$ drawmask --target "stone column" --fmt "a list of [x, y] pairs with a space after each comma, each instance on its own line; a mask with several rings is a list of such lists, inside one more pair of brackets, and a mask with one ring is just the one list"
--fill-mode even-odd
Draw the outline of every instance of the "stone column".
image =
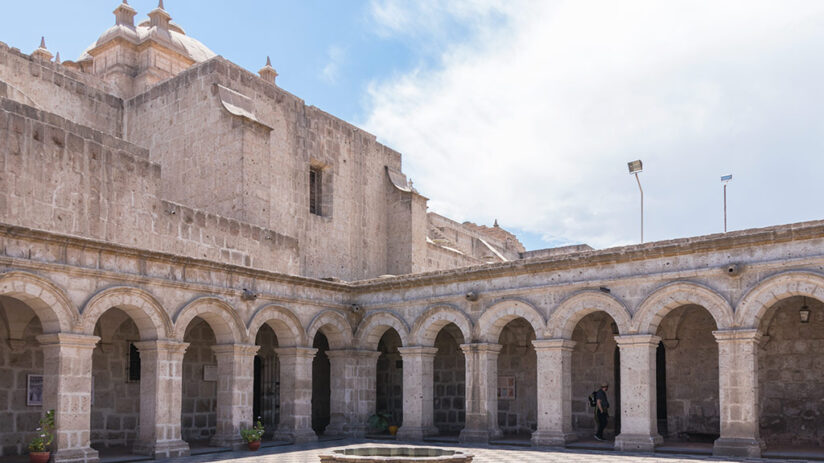
[[354, 437], [364, 437], [368, 429], [367, 420], [375, 411], [376, 385], [376, 364], [381, 352], [356, 350], [335, 350], [325, 352], [330, 361], [331, 386], [330, 409], [330, 423], [326, 430], [326, 434], [336, 434]]
[[241, 428], [248, 428], [253, 426], [252, 406], [253, 408], [254, 357], [260, 346], [241, 344], [224, 344], [211, 347], [217, 360], [217, 414], [216, 432], [210, 441], [210, 445], [238, 449], [242, 448], [243, 442], [239, 432]]
[[182, 361], [188, 342], [165, 341], [146, 341], [135, 343], [140, 355], [140, 415], [138, 440], [132, 449], [135, 454], [148, 455], [154, 458], [169, 458], [189, 455], [189, 444], [181, 439], [182, 375]]
[[562, 339], [532, 340], [537, 356], [537, 429], [532, 435], [532, 444], [538, 446], [562, 446], [575, 439], [575, 434], [572, 429], [572, 421], [571, 406], [572, 401], [571, 368], [572, 352], [576, 343], [570, 340]]
[[90, 447], [90, 410], [91, 398], [92, 352], [100, 337], [65, 333], [39, 335], [37, 339], [42, 346], [44, 362], [43, 410], [55, 410], [55, 439], [52, 445], [54, 463], [70, 462], [75, 463], [95, 463], [99, 461], [98, 452]]
[[317, 352], [316, 348], [292, 347], [275, 349], [280, 365], [280, 422], [274, 437], [278, 440], [284, 440], [297, 443], [316, 441], [317, 437], [311, 426], [312, 416], [311, 400], [312, 396], [312, 361]]
[[720, 437], [714, 442], [713, 455], [756, 458], [761, 456], [762, 444], [759, 431], [759, 416], [758, 347], [761, 337], [756, 329], [747, 330], [726, 330], [713, 332], [719, 347], [719, 395], [720, 417]]
[[434, 393], [434, 359], [439, 349], [432, 347], [402, 347], [398, 349], [402, 357], [403, 365], [403, 424], [397, 433], [397, 439], [404, 441], [421, 441], [425, 435], [437, 434], [437, 429], [434, 425], [433, 397]]
[[462, 344], [461, 347], [465, 354], [466, 366], [466, 424], [459, 436], [459, 442], [487, 442], [502, 435], [497, 423], [497, 364], [498, 356], [503, 346], [499, 344], [476, 343], [478, 344]]
[[638, 451], [651, 452], [664, 440], [657, 432], [656, 373], [656, 351], [660, 338], [656, 336], [645, 334], [634, 335], [614, 336], [620, 350], [621, 400], [621, 433], [615, 438], [615, 448], [622, 451]]

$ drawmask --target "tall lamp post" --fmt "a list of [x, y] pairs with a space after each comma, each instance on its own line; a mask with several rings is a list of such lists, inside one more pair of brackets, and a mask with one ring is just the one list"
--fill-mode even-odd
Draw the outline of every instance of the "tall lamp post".
[[645, 242], [644, 241], [643, 228], [643, 220], [644, 216], [643, 209], [643, 191], [638, 174], [643, 171], [643, 165], [641, 160], [637, 160], [628, 162], [628, 167], [630, 175], [634, 174], [639, 188], [641, 200], [641, 243]]
[[727, 215], [726, 198], [727, 184], [732, 180], [732, 176], [731, 174], [725, 175], [721, 177], [721, 181], [723, 185], [723, 202], [724, 224], [724, 233], [728, 232], [727, 231]]

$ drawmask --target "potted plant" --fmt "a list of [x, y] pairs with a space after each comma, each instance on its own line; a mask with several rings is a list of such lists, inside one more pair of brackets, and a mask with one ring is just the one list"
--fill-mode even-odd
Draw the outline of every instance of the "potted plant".
[[49, 448], [54, 438], [52, 432], [54, 428], [54, 410], [50, 410], [39, 420], [39, 427], [36, 428], [37, 434], [28, 445], [29, 453], [29, 458], [31, 463], [47, 463], [50, 457], [50, 452]]
[[248, 429], [241, 429], [240, 432], [242, 439], [247, 443], [249, 450], [254, 451], [258, 450], [261, 444], [261, 439], [265, 431], [265, 429], [262, 424], [260, 417], [258, 417], [257, 421], [253, 427]]
[[388, 412], [382, 411], [383, 412], [378, 412], [369, 417], [368, 422], [369, 427], [379, 433], [381, 433], [388, 430], [390, 434], [394, 436], [398, 430], [398, 426], [394, 424], [392, 414]]

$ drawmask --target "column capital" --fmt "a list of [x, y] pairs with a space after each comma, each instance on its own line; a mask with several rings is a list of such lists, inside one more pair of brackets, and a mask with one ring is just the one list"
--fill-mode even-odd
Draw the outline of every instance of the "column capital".
[[317, 354], [318, 349], [314, 348], [304, 347], [280, 347], [274, 349], [276, 354], [280, 357], [280, 356], [287, 357], [293, 357], [312, 358]]
[[381, 352], [377, 351], [373, 351], [352, 349], [343, 349], [341, 350], [330, 350], [326, 351], [326, 354], [330, 359], [335, 358], [372, 358], [376, 359], [380, 356]]
[[171, 340], [152, 340], [150, 341], [141, 341], [133, 343], [140, 353], [166, 351], [175, 354], [184, 354], [190, 343]]
[[52, 333], [37, 336], [36, 338], [39, 343], [44, 346], [53, 345], [58, 345], [62, 347], [69, 347], [93, 349], [101, 338], [97, 336], [77, 334], [73, 333]]
[[472, 343], [470, 344], [461, 344], [460, 346], [464, 353], [468, 354], [474, 351], [477, 352], [487, 352], [497, 354], [501, 351], [503, 347], [501, 344], [487, 343]]
[[241, 344], [222, 344], [218, 345], [211, 346], [212, 351], [217, 355], [228, 354], [254, 356], [261, 347], [257, 345]]
[[619, 348], [630, 347], [639, 347], [644, 346], [653, 347], [657, 347], [661, 339], [659, 336], [648, 334], [634, 334], [630, 335], [625, 335], [615, 336], [614, 338], [619, 347]]
[[731, 330], [718, 330], [712, 332], [717, 342], [752, 342], [759, 343], [763, 335], [756, 329], [733, 329]]
[[433, 357], [438, 353], [438, 348], [434, 347], [415, 346], [411, 347], [399, 347], [397, 351], [401, 354], [402, 358], [425, 357]]
[[545, 351], [553, 351], [557, 350], [566, 351], [572, 351], [577, 342], [567, 339], [557, 338], [555, 339], [551, 339], [533, 340], [532, 343], [536, 351], [536, 352]]

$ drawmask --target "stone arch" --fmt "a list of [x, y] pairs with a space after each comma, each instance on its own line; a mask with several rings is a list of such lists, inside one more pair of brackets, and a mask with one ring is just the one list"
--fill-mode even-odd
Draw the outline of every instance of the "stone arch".
[[345, 317], [339, 311], [329, 309], [323, 311], [316, 315], [310, 323], [307, 332], [307, 340], [311, 342], [315, 337], [318, 331], [322, 332], [328, 339], [330, 349], [342, 349], [352, 347], [352, 341], [353, 337], [351, 327]]
[[388, 328], [393, 328], [399, 334], [403, 346], [409, 346], [409, 328], [406, 322], [395, 314], [389, 311], [383, 310], [369, 312], [361, 322], [355, 336], [356, 344], [362, 348], [373, 351], [377, 350], [380, 339]]
[[537, 339], [541, 339], [544, 335], [546, 327], [546, 321], [542, 314], [532, 305], [522, 300], [507, 299], [496, 303], [487, 309], [481, 316], [475, 326], [475, 339], [490, 343], [497, 343], [501, 333], [506, 324], [517, 318], [522, 318], [530, 324], [534, 331]]
[[105, 289], [93, 295], [85, 305], [80, 318], [79, 329], [82, 333], [93, 334], [98, 319], [110, 308], [118, 308], [127, 314], [137, 326], [141, 339], [146, 340], [151, 340], [169, 337], [173, 327], [170, 317], [159, 302], [149, 293], [141, 288], [120, 286]]
[[43, 333], [69, 332], [74, 328], [80, 317], [79, 313], [76, 307], [66, 295], [64, 291], [55, 284], [44, 278], [31, 273], [20, 271], [11, 271], [0, 274], [0, 295], [11, 297], [22, 301], [32, 309], [40, 320]]
[[472, 321], [465, 313], [453, 306], [449, 305], [436, 305], [428, 309], [420, 316], [416, 320], [411, 331], [410, 339], [413, 344], [425, 346], [434, 346], [436, 338], [441, 329], [450, 323], [455, 324], [460, 330], [464, 338], [464, 342], [470, 342], [472, 338]]
[[642, 302], [633, 317], [633, 331], [640, 333], [656, 333], [659, 323], [669, 312], [678, 307], [686, 305], [699, 305], [708, 311], [715, 321], [718, 330], [729, 329], [733, 324], [733, 310], [727, 299], [715, 291], [698, 283], [685, 281], [676, 281], [664, 285], [647, 296]]
[[284, 307], [273, 305], [266, 305], [257, 310], [249, 323], [248, 328], [250, 342], [254, 343], [258, 332], [263, 324], [268, 324], [273, 330], [277, 336], [278, 346], [282, 347], [301, 346], [307, 346], [306, 334], [299, 319], [288, 309]]
[[199, 297], [186, 304], [175, 317], [173, 335], [174, 339], [183, 340], [186, 329], [192, 320], [196, 317], [200, 317], [206, 321], [214, 333], [217, 344], [229, 344], [246, 342], [246, 332], [244, 324], [233, 307], [224, 300], [214, 297]]
[[553, 338], [571, 339], [574, 329], [583, 318], [593, 312], [602, 311], [608, 314], [616, 324], [620, 334], [625, 334], [630, 331], [632, 317], [626, 306], [614, 296], [600, 291], [586, 290], [572, 295], [564, 300], [556, 309], [549, 318], [547, 325], [547, 334]]
[[805, 271], [789, 271], [774, 275], [763, 280], [750, 290], [746, 294], [737, 305], [735, 315], [735, 325], [744, 328], [755, 328], [760, 330], [760, 322], [767, 310], [779, 301], [792, 296], [807, 296], [824, 302], [824, 276], [816, 273]]

